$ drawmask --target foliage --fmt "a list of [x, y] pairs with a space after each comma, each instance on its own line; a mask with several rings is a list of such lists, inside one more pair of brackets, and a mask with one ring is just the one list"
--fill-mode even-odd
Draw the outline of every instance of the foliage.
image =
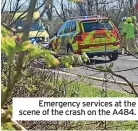
[[[13, 36], [11, 32], [7, 30], [2, 26], [2, 54], [6, 55], [6, 56], [2, 65], [2, 94], [4, 94], [8, 91], [9, 87], [8, 85], [10, 84], [17, 73], [17, 69], [18, 59], [19, 54], [23, 52], [24, 56], [23, 63], [21, 67], [20, 65], [21, 70], [20, 75], [16, 78], [16, 82], [13, 86], [15, 87], [13, 93], [14, 95], [21, 96], [33, 96], [35, 97], [41, 94], [43, 96], [61, 97], [66, 96], [79, 96], [83, 97], [88, 96], [90, 97], [100, 95], [101, 90], [89, 85], [88, 86], [78, 82], [70, 82], [65, 79], [57, 86], [58, 77], [53, 77], [56, 75], [48, 68], [53, 67], [59, 67], [59, 65], [63, 65], [67, 68], [72, 68], [72, 65], [81, 65], [89, 60], [86, 54], [78, 55], [72, 53], [66, 56], [58, 58], [58, 59], [53, 56], [54, 52], [49, 51], [47, 50], [43, 50], [38, 47], [34, 46], [28, 41], [20, 43], [16, 43]], [[106, 0], [102, 3], [98, 0], [92, 1], [89, 0], [83, 5], [87, 12], [88, 15], [99, 14], [102, 12], [102, 14], [110, 17], [115, 23], [119, 23], [122, 16], [128, 16], [129, 7], [126, 1], [122, 3], [122, 1], [115, 0], [116, 4], [114, 5], [115, 2]], [[67, 0], [72, 1], [68, 5], [64, 4], [63, 0], [58, 1], [61, 7], [61, 16], [65, 19], [64, 17], [78, 16], [82, 12], [80, 4], [83, 0]], [[65, 129], [93, 129], [99, 125], [92, 126], [91, 121], [87, 122], [83, 121], [84, 122], [76, 122], [77, 124], [72, 128], [74, 122], [70, 123], [71, 122], [56, 122], [59, 123], [55, 129], [60, 129], [58, 128]], [[41, 70], [37, 70], [38, 73], [35, 72], [34, 69], [30, 69], [30, 66], [35, 60], [39, 62], [38, 59], [39, 57], [43, 57], [44, 62], [46, 63], [46, 68], [49, 72], [45, 70], [38, 76], [37, 76], [40, 71]], [[107, 122], [107, 125], [109, 125], [110, 129], [129, 129], [131, 130], [135, 127], [127, 126], [130, 124], [126, 122], [127, 127], [124, 122], [121, 126], [121, 122]], [[107, 67], [101, 66], [97, 66], [97, 70], [106, 72], [112, 68], [114, 64], [112, 63]], [[130, 96], [123, 93], [108, 90], [109, 96]], [[10, 122], [2, 124], [2, 129], [14, 130]], [[12, 110], [12, 106], [11, 105], [7, 111], [11, 114]], [[53, 10], [53, 3], [51, 6], [47, 6], [49, 10]], [[57, 19], [55, 23], [53, 27], [57, 26]], [[74, 3], [72, 7], [72, 2], [75, 2], [76, 7], [75, 9]], [[50, 12], [52, 15], [52, 11], [46, 11], [46, 14]], [[48, 127], [45, 123], [43, 127]], [[1, 18], [4, 19], [4, 24], [6, 19], [3, 17]], [[54, 81], [53, 83], [49, 83], [49, 81]], [[50, 128], [53, 126], [50, 122]], [[132, 121], [131, 125], [135, 125]], [[60, 7], [57, 4], [56, 7]], [[56, 12], [60, 16], [60, 13]], [[45, 91], [45, 94], [41, 93]], [[49, 93], [50, 91], [50, 95], [46, 95]], [[15, 2], [14, 0], [10, 3]], [[45, 20], [45, 21], [47, 25], [47, 21]], [[113, 123], [113, 128], [111, 127]], [[15, 3], [13, 4], [20, 5]], [[28, 67], [30, 71], [28, 71]], [[10, 96], [11, 98], [14, 96]], [[11, 23], [12, 21], [8, 22]], [[50, 30], [51, 32], [51, 27]], [[27, 72], [26, 70], [27, 67]]]
[[67, 1], [74, 2], [84, 2], [84, 0], [69, 0]]
[[[48, 62], [50, 62], [51, 66], [58, 64], [58, 60], [55, 58], [50, 54], [51, 52], [47, 50], [43, 50], [37, 46], [34, 46], [28, 41], [23, 42], [22, 44], [16, 43], [13, 37], [11, 37], [7, 34], [7, 37], [6, 34], [7, 33], [6, 30], [3, 26], [2, 31], [2, 51], [4, 51], [4, 52], [7, 56], [8, 60], [8, 64], [11, 65], [13, 60], [14, 60], [14, 58], [16, 54], [17, 53], [23, 52], [26, 51], [30, 52], [26, 55], [28, 55], [32, 58], [37, 58], [37, 57], [45, 55], [47, 63]], [[55, 62], [56, 60], [57, 62], [57, 63]]]
[[4, 130], [15, 130], [14, 126], [13, 128], [13, 123], [9, 122], [2, 124], [1, 129]]
[[113, 68], [114, 64], [115, 63], [111, 63], [111, 65], [110, 63], [108, 67], [106, 66], [107, 67], [101, 66], [101, 65], [96, 67], [96, 69], [100, 70], [98, 71], [103, 71], [107, 72], [111, 69]]
[[2, 130], [15, 130], [13, 122], [11, 121], [12, 109], [12, 105], [11, 105], [7, 108], [9, 109], [3, 110], [2, 109], [3, 114], [2, 112], [1, 118], [2, 122], [1, 127]]
[[[44, 61], [47, 67], [47, 68], [52, 67], [60, 67], [58, 66], [63, 65], [67, 68], [71, 68], [73, 64], [74, 65], [82, 65], [83, 63], [88, 61], [88, 56], [84, 53], [81, 55], [71, 53], [67, 56], [64, 56], [59, 58], [55, 58], [53, 54], [55, 54], [53, 51], [42, 49], [38, 46], [36, 46], [30, 43], [30, 41], [27, 41], [19, 43], [15, 42], [16, 36], [13, 36], [12, 32], [11, 32], [7, 30], [2, 26], [2, 31], [1, 29], [2, 37], [2, 51], [7, 59], [4, 59], [2, 66], [2, 87], [3, 85], [2, 91], [2, 95], [8, 94], [12, 94], [11, 93], [13, 89], [12, 89], [16, 84], [17, 83], [22, 80], [23, 76], [25, 76], [29, 75], [26, 71], [27, 68], [31, 66], [31, 65], [34, 61], [38, 61], [38, 58], [42, 58]], [[33, 89], [35, 89], [35, 85], [36, 84], [28, 86], [30, 87], [30, 91]], [[20, 57], [22, 53], [23, 57], [23, 62], [20, 61]], [[14, 82], [11, 88], [11, 83], [14, 81]], [[6, 99], [10, 96], [5, 96], [7, 97]]]
[[[29, 55], [29, 60], [27, 61], [30, 61], [30, 58], [35, 59], [33, 58], [37, 59], [35, 58], [42, 56], [40, 57], [44, 57], [45, 61], [48, 65], [48, 67], [55, 66], [55, 65], [59, 65], [61, 61], [62, 65], [63, 63], [66, 67], [70, 67], [74, 62], [74, 61], [78, 61], [75, 63], [79, 65], [83, 64], [83, 60], [84, 61], [86, 62], [88, 59], [87, 55], [84, 53], [83, 52], [82, 56], [75, 54], [77, 55], [73, 54], [73, 53], [68, 56], [67, 56], [60, 58], [59, 59], [59, 60], [52, 55], [53, 52], [48, 50], [41, 49], [39, 46], [35, 46], [30, 43], [30, 41], [26, 41], [21, 44], [15, 42], [14, 38], [9, 36], [8, 33], [9, 33], [3, 26], [2, 28], [2, 52], [3, 50], [6, 55], [7, 55], [8, 59], [8, 63], [9, 65], [12, 64], [12, 60], [13, 61], [16, 54], [17, 53], [28, 51], [27, 55]], [[60, 60], [60, 62], [58, 61]]]
[[[2, 36], [2, 40], [1, 44], [2, 54], [3, 55], [2, 60], [2, 86], [2, 99], [5, 94], [6, 98], [6, 99], [4, 99], [3, 103], [7, 102], [7, 100], [12, 94], [12, 91], [14, 90], [14, 86], [17, 86], [18, 83], [25, 83], [23, 88], [26, 88], [28, 92], [32, 93], [33, 92], [34, 92], [39, 89], [42, 85], [46, 87], [47, 83], [48, 85], [47, 81], [45, 82], [44, 82], [40, 79], [40, 75], [38, 78], [34, 78], [33, 75], [30, 76], [31, 73], [27, 72], [26, 68], [27, 69], [28, 69], [34, 61], [41, 57], [43, 59], [47, 66], [47, 68], [52, 67], [57, 67], [62, 64], [63, 65], [68, 68], [70, 68], [74, 62], [74, 60], [73, 55], [78, 61], [79, 65], [82, 64], [83, 64], [83, 60], [84, 58], [86, 62], [86, 55], [83, 54], [83, 59], [80, 55], [76, 55], [73, 54], [68, 56], [63, 56], [65, 57], [59, 58], [59, 59], [54, 57], [54, 52], [53, 52], [49, 50], [42, 49], [38, 46], [33, 45], [28, 41], [23, 42], [19, 43], [15, 42], [16, 36], [13, 35], [12, 32], [9, 31], [2, 26], [2, 31], [1, 29]], [[13, 126], [12, 122], [7, 121], [7, 116], [11, 116], [9, 115], [12, 114], [12, 106], [13, 105], [9, 106], [8, 110], [3, 119], [2, 128], [4, 130], [15, 130]], [[21, 53], [23, 53], [23, 62], [21, 63], [18, 62]], [[53, 91], [58, 93], [57, 96], [59, 96], [60, 92], [60, 90], [54, 89], [56, 91]], [[11, 87], [11, 85], [13, 81], [15, 81], [13, 85]], [[19, 70], [21, 70], [21, 72], [16, 72]], [[64, 61], [60, 61], [60, 59], [61, 59]], [[5, 105], [2, 105], [2, 109], [3, 107]], [[21, 66], [17, 66], [21, 64]], [[18, 73], [18, 77], [16, 77], [17, 75]], [[40, 86], [40, 81], [41, 83], [41, 85]], [[29, 75], [30, 77], [27, 76]], [[62, 97], [62, 92], [61, 95]]]
[[[80, 83], [79, 81], [79, 97], [101, 97], [102, 88], [94, 86], [92, 83], [88, 83], [88, 84], [81, 81]], [[128, 93], [121, 92], [110, 89], [109, 88], [107, 92], [108, 92], [108, 97], [133, 97], [135, 96]], [[72, 83], [70, 86], [70, 88], [71, 88], [73, 84], [74, 84], [76, 83]]]

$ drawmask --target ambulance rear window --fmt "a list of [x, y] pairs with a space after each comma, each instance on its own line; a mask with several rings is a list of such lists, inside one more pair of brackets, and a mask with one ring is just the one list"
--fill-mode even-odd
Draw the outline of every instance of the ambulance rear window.
[[86, 22], [82, 22], [84, 30], [84, 32], [90, 32], [96, 30], [112, 30], [113, 28], [110, 22], [108, 21], [99, 21], [101, 22], [97, 21], [98, 22], [94, 21], [84, 21]]
[[[41, 29], [41, 31], [45, 30], [45, 29], [42, 22], [40, 21], [42, 20], [38, 20], [38, 21], [32, 24], [30, 30], [33, 31], [40, 31]], [[18, 20], [14, 22], [14, 26], [16, 27], [19, 26], [23, 27], [25, 21], [23, 20]]]

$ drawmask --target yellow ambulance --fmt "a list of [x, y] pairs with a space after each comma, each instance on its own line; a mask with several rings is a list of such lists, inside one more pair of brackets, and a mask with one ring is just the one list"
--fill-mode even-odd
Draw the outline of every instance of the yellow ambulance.
[[[42, 23], [41, 19], [40, 19], [35, 22], [36, 19], [40, 18], [40, 13], [38, 12], [34, 12], [33, 17], [33, 24], [31, 26], [29, 34], [29, 38], [32, 42], [35, 41], [37, 43], [44, 43], [49, 41], [49, 39], [48, 28], [44, 27], [43, 23]], [[24, 13], [22, 12], [17, 12], [14, 17], [13, 27], [18, 28], [22, 28], [24, 23], [24, 21], [26, 17], [27, 13], [22, 14]]]

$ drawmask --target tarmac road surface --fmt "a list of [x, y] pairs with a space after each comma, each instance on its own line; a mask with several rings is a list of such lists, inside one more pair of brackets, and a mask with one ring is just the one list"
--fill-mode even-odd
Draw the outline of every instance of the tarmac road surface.
[[[106, 66], [104, 65], [110, 65], [111, 63], [112, 62], [114, 63], [114, 65], [112, 69], [114, 71], [118, 71], [115, 73], [123, 76], [127, 78], [127, 80], [136, 84], [138, 84], [138, 59], [137, 59], [132, 56], [120, 55], [118, 59], [115, 61], [111, 61], [106, 56], [106, 61], [104, 57], [96, 57], [91, 60], [93, 62], [90, 64], [86, 66], [95, 67], [97, 66], [100, 65]], [[73, 69], [71, 71], [72, 73], [84, 75], [97, 77], [98, 78], [104, 78], [104, 73], [101, 72], [97, 73], [96, 71], [83, 66], [79, 66], [81, 67], [73, 67]], [[109, 83], [108, 82], [108, 86], [111, 88], [117, 90], [115, 89], [123, 90], [118, 86], [120, 85]], [[117, 81], [121, 81], [125, 82], [121, 79], [114, 76], [112, 78], [111, 75], [108, 75], [107, 78], [110, 79]], [[102, 86], [103, 84], [103, 82], [92, 80], [92, 84], [93, 83], [98, 86]], [[126, 89], [131, 91], [131, 89], [129, 87], [121, 85], [122, 87], [126, 88]], [[138, 86], [134, 88], [137, 90], [138, 92]], [[128, 71], [120, 71], [122, 70], [126, 70], [129, 69]], [[134, 70], [129, 70], [132, 69]], [[136, 69], [133, 69], [134, 68]]]

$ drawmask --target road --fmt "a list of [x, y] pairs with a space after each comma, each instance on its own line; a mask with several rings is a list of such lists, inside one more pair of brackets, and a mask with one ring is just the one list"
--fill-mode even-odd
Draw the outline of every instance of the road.
[[[114, 65], [112, 69], [114, 70], [112, 71], [118, 71], [128, 69], [135, 68], [137, 69], [126, 71], [117, 72], [115, 73], [121, 75], [125, 77], [131, 82], [138, 84], [138, 68], [135, 67], [138, 67], [138, 59], [137, 59], [132, 56], [130, 56], [120, 55], [118, 59], [115, 61], [113, 61]], [[73, 69], [71, 71], [72, 73], [84, 75], [97, 77], [100, 78], [104, 78], [104, 73], [101, 73], [103, 72], [96, 74], [98, 73], [94, 70], [84, 67], [80, 66], [82, 67], [73, 67]], [[105, 66], [106, 65], [110, 65], [111, 61], [107, 58], [106, 57], [106, 61], [104, 57], [102, 58], [98, 57], [91, 59], [92, 63], [87, 66], [93, 67], [97, 67], [95, 66], [101, 65]], [[108, 86], [113, 89], [117, 89], [122, 90], [119, 85], [108, 83]], [[107, 75], [108, 79], [113, 79], [112, 80], [114, 79], [116, 81], [124, 81], [121, 79], [113, 76], [113, 78], [110, 76], [112, 75]], [[102, 86], [103, 84], [103, 82], [99, 82], [92, 80], [92, 84], [93, 83], [98, 86]], [[128, 89], [126, 90], [131, 90], [131, 89], [127, 87], [126, 86], [124, 87]], [[134, 87], [136, 88], [137, 91], [138, 89], [138, 87]]]
[[[107, 56], [105, 61], [105, 58], [103, 57], [96, 57], [92, 59], [91, 60], [91, 64], [86, 65], [90, 67], [94, 67], [94, 68], [99, 65], [105, 66], [106, 64], [107, 66], [109, 65], [113, 62], [114, 64], [113, 68], [111, 69], [114, 71], [118, 71], [114, 73], [124, 76], [128, 81], [135, 83], [133, 84], [138, 84], [138, 59], [134, 58], [133, 56], [119, 55], [119, 57], [116, 61], [110, 61]], [[71, 70], [63, 68], [62, 69], [62, 70], [60, 73], [62, 77], [67, 77], [73, 79], [77, 77], [77, 75], [91, 76], [99, 78], [104, 78], [104, 73], [102, 72], [96, 71], [92, 69], [88, 68], [85, 66], [76, 66], [78, 67], [73, 67]], [[108, 82], [107, 84], [108, 88], [115, 90], [118, 90], [123, 91], [122, 88], [126, 89], [128, 91], [132, 91], [132, 90], [129, 86], [119, 85], [115, 83], [110, 83]], [[92, 80], [94, 79], [89, 79], [85, 78], [83, 82], [90, 83], [95, 85], [99, 87], [101, 87], [103, 86], [103, 82], [102, 81]], [[126, 82], [121, 79], [117, 77], [113, 76], [110, 75], [110, 74], [106, 77], [109, 79], [115, 81], [119, 81]], [[135, 88], [138, 92], [138, 86], [135, 86]], [[122, 70], [127, 70], [125, 71], [120, 71]], [[75, 75], [70, 75], [73, 73]], [[62, 72], [64, 70], [66, 72]], [[129, 70], [132, 69], [134, 70]], [[69, 73], [64, 73], [67, 72]], [[134, 68], [136, 69], [133, 69]]]

